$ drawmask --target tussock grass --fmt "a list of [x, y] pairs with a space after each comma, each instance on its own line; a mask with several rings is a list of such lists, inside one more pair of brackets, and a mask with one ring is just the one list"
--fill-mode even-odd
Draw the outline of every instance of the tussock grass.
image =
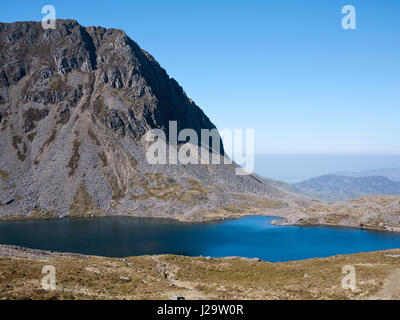
[[[68, 257], [50, 257], [45, 259], [23, 258], [0, 258], [0, 297], [8, 299], [168, 299], [173, 295], [181, 295], [197, 299], [201, 298], [216, 299], [347, 299], [394, 298], [400, 291], [400, 287], [389, 290], [388, 281], [400, 283], [400, 279], [397, 275], [398, 269], [398, 258], [389, 255], [398, 255], [400, 250], [388, 250], [388, 251], [343, 255], [326, 258], [279, 263], [272, 263], [242, 258], [221, 258], [209, 260], [205, 258], [187, 257], [172, 255], [131, 257], [124, 260], [99, 257], [76, 258]], [[44, 291], [40, 285], [42, 277], [41, 270], [43, 266], [52, 264], [56, 269], [57, 290], [53, 291]], [[340, 284], [343, 278], [342, 269], [344, 265], [354, 265], [356, 272], [356, 291], [344, 290]], [[121, 277], [128, 277], [130, 280], [122, 280]], [[173, 279], [165, 275], [174, 275]]]
[[89, 194], [84, 184], [82, 183], [78, 187], [74, 198], [70, 206], [69, 211], [69, 216], [74, 216], [85, 217], [95, 215], [99, 212], [98, 211], [94, 204], [92, 199]]
[[144, 190], [144, 194], [131, 195], [131, 200], [135, 201], [138, 200], [144, 200], [152, 198], [156, 198], [165, 201], [171, 200], [172, 201], [178, 201], [190, 205], [194, 205], [199, 202], [204, 200], [211, 191], [211, 190], [203, 186], [198, 180], [192, 179], [188, 179], [188, 186], [185, 186], [167, 178], [161, 173], [146, 173], [143, 177], [139, 176], [135, 177], [130, 181], [132, 187], [139, 186]]
[[3, 182], [7, 180], [9, 176], [9, 173], [6, 171], [0, 169], [0, 177]]
[[80, 142], [77, 138], [75, 141], [74, 139], [73, 145], [72, 154], [67, 166], [70, 170], [68, 174], [70, 178], [73, 174], [74, 175], [76, 169], [78, 168], [80, 157], [79, 149], [81, 145], [81, 140]]

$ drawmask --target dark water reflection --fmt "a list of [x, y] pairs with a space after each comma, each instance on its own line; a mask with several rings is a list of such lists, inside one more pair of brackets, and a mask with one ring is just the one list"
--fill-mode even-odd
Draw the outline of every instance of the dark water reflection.
[[65, 219], [42, 221], [17, 221], [0, 223], [0, 243], [18, 245], [32, 248], [116, 257], [151, 254], [180, 254], [192, 256], [210, 256], [214, 257], [231, 256], [256, 257], [270, 261], [285, 261], [377, 250], [400, 248], [400, 234], [341, 228], [319, 227], [276, 226], [269, 223], [276, 218], [257, 216], [250, 216], [239, 219], [221, 222], [190, 224], [170, 220], [122, 217], [83, 219]]

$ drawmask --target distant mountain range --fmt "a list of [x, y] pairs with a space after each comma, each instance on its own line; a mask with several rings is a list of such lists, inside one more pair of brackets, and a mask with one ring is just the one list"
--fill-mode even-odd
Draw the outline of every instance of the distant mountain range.
[[[297, 189], [301, 192], [311, 196], [315, 198], [327, 201], [339, 201], [353, 199], [368, 195], [400, 195], [400, 182], [393, 181], [384, 176], [367, 176], [355, 177], [339, 175], [325, 175], [305, 181], [299, 183], [293, 184], [293, 187]], [[369, 172], [385, 172], [392, 176], [396, 176], [396, 169], [384, 169], [382, 170], [375, 170]], [[360, 172], [355, 174], [359, 175], [366, 174]], [[400, 169], [397, 169], [398, 173], [400, 177]]]
[[393, 181], [400, 182], [400, 167], [397, 168], [381, 169], [362, 171], [358, 172], [348, 171], [338, 172], [334, 173], [335, 175], [351, 177], [365, 177], [380, 176], [385, 177]]

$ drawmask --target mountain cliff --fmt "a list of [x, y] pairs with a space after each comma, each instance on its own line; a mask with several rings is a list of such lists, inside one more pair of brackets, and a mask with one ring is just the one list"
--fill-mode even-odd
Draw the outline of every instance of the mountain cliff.
[[196, 104], [188, 98], [180, 85], [166, 73], [152, 56], [142, 49], [121, 30], [82, 26], [72, 20], [57, 20], [56, 30], [44, 30], [39, 22], [0, 23], [0, 216], [15, 215], [37, 217], [106, 215], [110, 214], [172, 217], [184, 220], [200, 220], [234, 216], [247, 213], [263, 212], [267, 209], [285, 206], [285, 193], [251, 175], [247, 176], [235, 176], [235, 165], [148, 165], [145, 156], [147, 144], [143, 136], [153, 127], [167, 131], [169, 121], [177, 121], [178, 129], [190, 128], [199, 133], [201, 129], [215, 129], [214, 125]]

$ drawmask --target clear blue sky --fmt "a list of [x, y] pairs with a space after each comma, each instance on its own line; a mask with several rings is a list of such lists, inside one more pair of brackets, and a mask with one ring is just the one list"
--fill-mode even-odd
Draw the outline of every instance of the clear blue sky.
[[[65, 1], [25, 1], [2, 1], [0, 8], [0, 21], [9, 22], [20, 20], [42, 20], [41, 7], [50, 3], [57, 8], [57, 18], [72, 18], [84, 25], [98, 25], [123, 29], [143, 48], [152, 53], [159, 62], [184, 88], [187, 93], [206, 113], [219, 128], [254, 128], [256, 132], [256, 153], [354, 154], [400, 154], [400, 0], [320, 0], [274, 1], [197, 0]], [[345, 30], [341, 28], [341, 7], [347, 4], [354, 5], [357, 11], [357, 30]]]

